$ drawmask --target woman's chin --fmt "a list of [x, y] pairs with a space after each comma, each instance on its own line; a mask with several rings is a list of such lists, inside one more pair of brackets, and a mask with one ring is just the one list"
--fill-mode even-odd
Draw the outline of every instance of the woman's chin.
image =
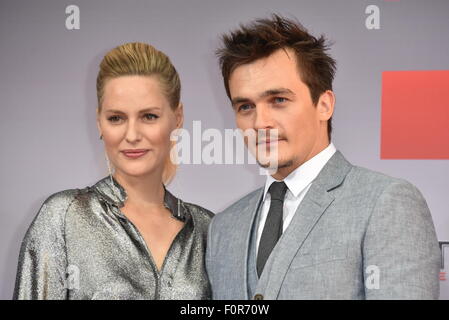
[[155, 172], [155, 169], [153, 168], [149, 168], [145, 167], [147, 168], [124, 168], [119, 171], [122, 171], [125, 175], [133, 177], [138, 177], [150, 175]]

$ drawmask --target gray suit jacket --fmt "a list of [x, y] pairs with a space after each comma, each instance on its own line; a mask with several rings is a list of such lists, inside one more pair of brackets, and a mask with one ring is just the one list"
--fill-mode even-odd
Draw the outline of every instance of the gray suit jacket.
[[[273, 250], [255, 287], [255, 298], [274, 299], [437, 299], [439, 295], [440, 252], [432, 219], [427, 204], [419, 191], [409, 182], [351, 165], [338, 150], [321, 171], [298, 208], [293, 219]], [[211, 285], [214, 299], [248, 299], [248, 283], [247, 273], [251, 232], [263, 193], [263, 187], [244, 197], [213, 218], [209, 227], [206, 266]]]

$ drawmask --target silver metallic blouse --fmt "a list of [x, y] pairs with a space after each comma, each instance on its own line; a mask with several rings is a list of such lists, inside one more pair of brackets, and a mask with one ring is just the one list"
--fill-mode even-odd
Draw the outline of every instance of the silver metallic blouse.
[[181, 201], [165, 190], [164, 203], [175, 218], [186, 223], [174, 239], [159, 272], [142, 236], [130, 220], [120, 211], [127, 197], [125, 190], [113, 177], [107, 176], [92, 186], [81, 189], [70, 189], [53, 194], [45, 200], [24, 238], [20, 252], [16, 282], [13, 299], [210, 299], [211, 293], [204, 262], [208, 225], [212, 216], [211, 212], [198, 206]]

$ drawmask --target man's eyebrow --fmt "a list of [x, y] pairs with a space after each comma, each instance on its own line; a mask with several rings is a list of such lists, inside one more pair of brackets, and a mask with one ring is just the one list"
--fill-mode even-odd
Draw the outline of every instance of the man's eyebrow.
[[276, 88], [274, 89], [270, 89], [263, 92], [260, 96], [261, 98], [274, 95], [286, 94], [291, 95], [295, 95], [294, 92], [287, 88]]
[[[294, 92], [287, 88], [277, 88], [273, 89], [270, 89], [263, 92], [259, 95], [259, 98], [264, 98], [270, 96], [284, 94], [291, 95], [295, 96]], [[246, 103], [251, 101], [251, 99], [243, 97], [236, 97], [231, 100], [232, 105], [234, 106], [237, 104], [242, 103]]]
[[[161, 109], [158, 107], [150, 107], [148, 108], [144, 108], [146, 109], [139, 110], [139, 113], [149, 112], [153, 111], [157, 111]], [[115, 109], [108, 109], [104, 111], [106, 112], [115, 113], [122, 113], [120, 114], [126, 113], [121, 110]]]
[[251, 100], [247, 98], [241, 97], [236, 97], [231, 100], [232, 107], [233, 106], [234, 106], [238, 104], [243, 103], [250, 102]]

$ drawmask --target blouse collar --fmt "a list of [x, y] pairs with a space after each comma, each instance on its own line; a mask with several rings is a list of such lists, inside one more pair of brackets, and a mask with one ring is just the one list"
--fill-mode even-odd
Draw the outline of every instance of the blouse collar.
[[[127, 198], [127, 194], [125, 190], [118, 182], [113, 176], [109, 175], [102, 179], [97, 182], [93, 187], [97, 194], [104, 200], [110, 204], [115, 206], [119, 208], [123, 207], [125, 202]], [[169, 209], [173, 216], [181, 221], [185, 221], [187, 211], [184, 205], [183, 201], [171, 194], [165, 187], [163, 184], [164, 190], [164, 206]]]

